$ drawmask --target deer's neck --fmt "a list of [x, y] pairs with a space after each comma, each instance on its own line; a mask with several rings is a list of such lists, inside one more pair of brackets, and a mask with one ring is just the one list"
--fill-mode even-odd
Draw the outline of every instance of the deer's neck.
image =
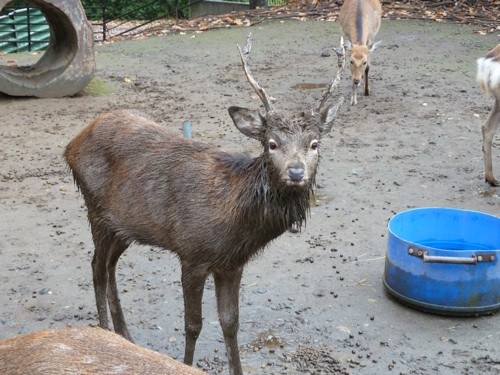
[[253, 225], [266, 231], [271, 239], [278, 236], [291, 227], [293, 223], [301, 225], [305, 222], [310, 208], [310, 198], [312, 191], [312, 186], [305, 188], [288, 187], [274, 175], [267, 162], [264, 154], [258, 157], [234, 160], [232, 169], [238, 175], [239, 187], [237, 195], [238, 205], [243, 213], [243, 218], [252, 222]]

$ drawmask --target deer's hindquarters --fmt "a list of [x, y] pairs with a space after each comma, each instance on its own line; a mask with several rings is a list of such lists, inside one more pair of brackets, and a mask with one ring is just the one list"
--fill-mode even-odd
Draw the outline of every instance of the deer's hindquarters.
[[476, 79], [485, 94], [494, 94], [493, 92], [496, 88], [500, 87], [500, 43], [492, 52], [497, 48], [499, 56], [490, 58], [486, 57], [479, 58], [477, 61], [478, 70]]
[[344, 1], [339, 13], [339, 22], [344, 34], [352, 44], [358, 44], [368, 46], [372, 44], [377, 33], [380, 27], [382, 10], [381, 5], [379, 0], [344, 0]]
[[478, 71], [477, 72], [477, 80], [484, 93], [488, 95], [493, 95], [494, 99], [493, 107], [486, 121], [482, 126], [483, 144], [482, 148], [485, 168], [484, 173], [486, 182], [493, 186], [499, 186], [500, 182], [494, 178], [492, 162], [492, 146], [493, 138], [497, 130], [500, 123], [500, 43], [494, 49], [489, 52], [486, 56], [477, 60]]

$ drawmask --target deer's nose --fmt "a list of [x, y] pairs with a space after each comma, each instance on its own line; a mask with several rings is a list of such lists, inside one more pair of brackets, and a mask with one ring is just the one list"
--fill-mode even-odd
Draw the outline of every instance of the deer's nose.
[[356, 86], [357, 85], [360, 83], [360, 80], [358, 79], [354, 79], [353, 82]]
[[290, 167], [288, 170], [288, 174], [291, 180], [294, 181], [299, 181], [303, 179], [304, 175], [304, 168], [294, 166], [296, 167]]

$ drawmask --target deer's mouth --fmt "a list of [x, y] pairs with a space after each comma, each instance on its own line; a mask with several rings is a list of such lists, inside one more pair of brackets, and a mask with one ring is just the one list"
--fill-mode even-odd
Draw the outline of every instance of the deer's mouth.
[[308, 185], [309, 181], [308, 179], [294, 180], [289, 179], [285, 179], [284, 182], [287, 187], [303, 187]]

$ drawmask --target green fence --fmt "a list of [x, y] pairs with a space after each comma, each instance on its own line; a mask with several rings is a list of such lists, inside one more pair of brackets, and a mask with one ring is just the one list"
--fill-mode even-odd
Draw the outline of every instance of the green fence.
[[8, 53], [17, 52], [45, 50], [50, 40], [50, 29], [43, 14], [36, 8], [26, 7], [28, 8], [16, 9], [8, 13], [4, 12], [0, 13], [0, 52]]

